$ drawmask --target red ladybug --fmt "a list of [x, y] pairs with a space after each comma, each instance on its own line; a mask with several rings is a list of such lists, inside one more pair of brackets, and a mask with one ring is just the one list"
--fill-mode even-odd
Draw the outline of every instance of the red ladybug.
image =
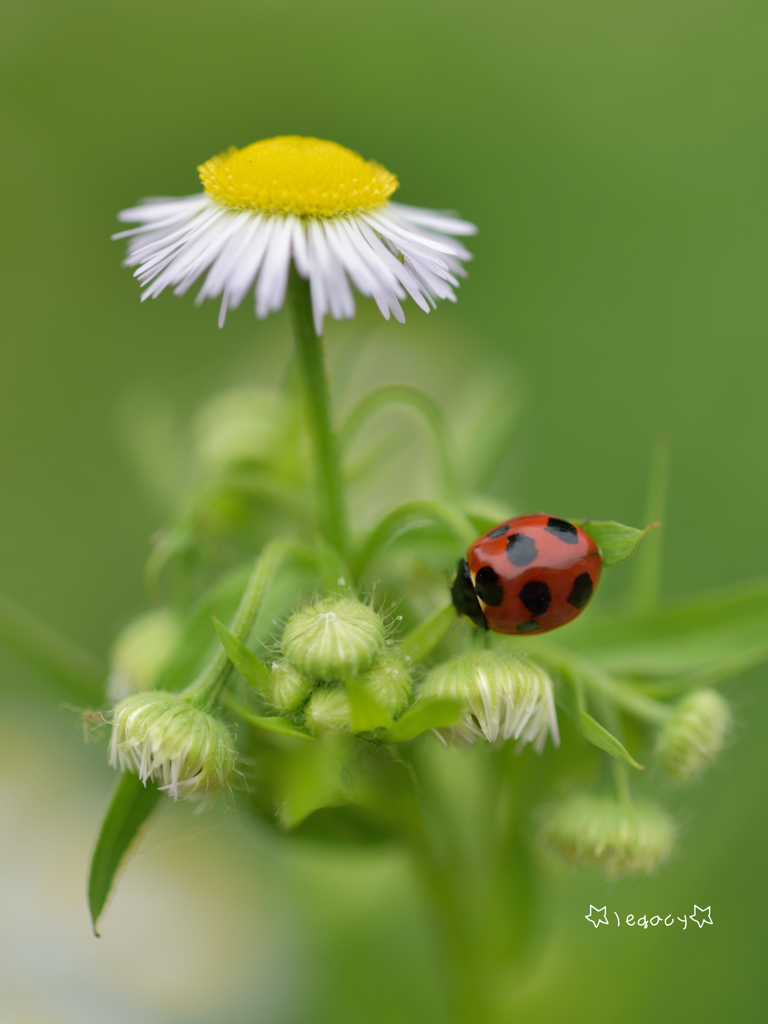
[[457, 611], [479, 627], [506, 634], [543, 633], [564, 625], [579, 615], [591, 598], [600, 578], [602, 560], [598, 546], [591, 537], [568, 521], [545, 515], [526, 515], [507, 520], [485, 533], [469, 547], [466, 558], [459, 561], [452, 587], [452, 599]]

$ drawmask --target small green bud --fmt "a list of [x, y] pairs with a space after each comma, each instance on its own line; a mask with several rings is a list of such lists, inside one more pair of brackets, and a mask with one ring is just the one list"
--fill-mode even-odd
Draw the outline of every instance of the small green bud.
[[129, 696], [114, 709], [109, 756], [111, 767], [136, 772], [144, 784], [150, 779], [163, 782], [159, 788], [170, 793], [175, 801], [179, 798], [210, 803], [228, 784], [234, 768], [236, 755], [233, 740], [225, 725], [180, 696], [156, 691]]
[[304, 719], [307, 729], [314, 735], [325, 729], [350, 732], [352, 727], [352, 716], [349, 698], [343, 685], [335, 684], [322, 684], [314, 690], [307, 704], [304, 714]]
[[420, 690], [422, 696], [458, 699], [466, 703], [467, 713], [451, 731], [459, 738], [469, 742], [484, 738], [488, 741], [515, 739], [522, 745], [532, 741], [537, 754], [542, 751], [549, 732], [556, 746], [560, 744], [551, 679], [541, 667], [529, 660], [489, 650], [452, 659], [438, 666], [429, 673]]
[[396, 648], [387, 649], [385, 648], [370, 668], [356, 679], [377, 703], [393, 717], [400, 713], [409, 702], [412, 692], [412, 681], [404, 659]]
[[161, 670], [181, 638], [181, 624], [171, 609], [161, 608], [142, 615], [129, 624], [118, 636], [111, 651], [111, 662], [107, 688], [108, 697], [111, 701], [116, 702], [131, 694], [148, 690], [154, 685]]
[[702, 773], [714, 760], [722, 748], [732, 722], [729, 706], [723, 697], [715, 690], [707, 689], [692, 693], [680, 700], [663, 726], [658, 736], [655, 755], [662, 769], [669, 775], [679, 781], [687, 781]]
[[[396, 649], [389, 650], [385, 649], [370, 669], [355, 678], [356, 682], [386, 711], [394, 718], [403, 709], [411, 697], [412, 683], [404, 660]], [[352, 712], [348, 695], [344, 687], [340, 685], [319, 685], [312, 693], [305, 711], [305, 725], [314, 734], [323, 729], [352, 731]]]
[[271, 673], [273, 688], [270, 702], [278, 709], [285, 712], [292, 712], [299, 708], [306, 700], [316, 685], [315, 681], [297, 672], [289, 662], [282, 660], [271, 664]]
[[328, 598], [305, 608], [291, 616], [285, 628], [281, 643], [284, 656], [298, 672], [318, 681], [347, 681], [370, 668], [383, 645], [385, 633], [384, 621], [371, 608], [354, 599]]
[[244, 388], [227, 391], [215, 396], [203, 406], [194, 423], [194, 447], [196, 459], [205, 469], [214, 470], [249, 462], [265, 462], [272, 455], [284, 429], [285, 417], [284, 401], [279, 394], [256, 388]]
[[610, 878], [638, 871], [648, 873], [668, 858], [674, 846], [676, 829], [671, 819], [661, 808], [649, 803], [625, 803], [606, 796], [578, 795], [551, 809], [543, 823], [541, 838], [544, 847], [563, 860], [576, 865], [592, 864], [602, 867]]

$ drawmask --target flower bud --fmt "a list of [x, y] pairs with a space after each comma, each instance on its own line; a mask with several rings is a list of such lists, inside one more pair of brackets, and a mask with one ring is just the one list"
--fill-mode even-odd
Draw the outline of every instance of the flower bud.
[[[397, 650], [384, 650], [371, 668], [357, 677], [355, 681], [383, 708], [394, 718], [407, 704], [412, 692], [412, 682], [403, 658]], [[323, 729], [352, 731], [352, 716], [349, 698], [344, 687], [340, 685], [320, 685], [313, 691], [305, 710], [305, 724], [313, 734]]]
[[731, 724], [731, 714], [728, 704], [720, 694], [713, 690], [708, 689], [692, 693], [680, 700], [663, 726], [658, 736], [655, 755], [662, 769], [669, 775], [679, 781], [686, 781], [702, 773], [713, 761], [722, 748]]
[[285, 628], [281, 643], [284, 656], [298, 672], [318, 681], [346, 681], [367, 670], [373, 664], [384, 642], [385, 628], [381, 617], [369, 607], [354, 599], [328, 598], [305, 608], [291, 616]]
[[316, 685], [315, 681], [299, 673], [287, 661], [283, 660], [271, 664], [272, 689], [271, 702], [279, 711], [292, 712], [299, 708], [309, 696]]
[[522, 745], [533, 741], [537, 754], [542, 751], [549, 731], [556, 746], [560, 744], [551, 679], [541, 667], [528, 660], [491, 650], [453, 659], [438, 666], [428, 675], [421, 689], [421, 696], [446, 697], [461, 700], [466, 704], [467, 713], [452, 730], [454, 734], [468, 743], [483, 738], [489, 741], [516, 739]]
[[610, 879], [636, 871], [648, 873], [668, 858], [673, 849], [676, 831], [672, 820], [661, 808], [649, 803], [626, 803], [607, 796], [578, 795], [551, 809], [544, 821], [541, 833], [542, 843], [549, 851], [567, 862], [578, 865], [590, 864], [602, 867]]
[[213, 397], [199, 412], [194, 425], [194, 444], [197, 461], [206, 469], [213, 470], [244, 463], [263, 462], [272, 455], [284, 429], [285, 414], [284, 401], [279, 394], [256, 388], [244, 388], [227, 391]]
[[304, 713], [304, 721], [308, 730], [314, 735], [325, 729], [351, 732], [352, 720], [350, 702], [344, 686], [339, 684], [322, 684], [313, 691]]
[[177, 617], [170, 609], [162, 608], [147, 613], [134, 620], [117, 637], [111, 652], [111, 665], [107, 688], [109, 700], [116, 702], [133, 693], [146, 691], [154, 685], [161, 670], [181, 638], [181, 626]]
[[162, 781], [161, 789], [170, 793], [174, 800], [180, 798], [208, 803], [227, 786], [235, 765], [235, 750], [232, 737], [225, 725], [180, 696], [156, 691], [126, 697], [114, 710], [109, 758], [112, 767], [136, 772], [146, 786], [147, 779]]

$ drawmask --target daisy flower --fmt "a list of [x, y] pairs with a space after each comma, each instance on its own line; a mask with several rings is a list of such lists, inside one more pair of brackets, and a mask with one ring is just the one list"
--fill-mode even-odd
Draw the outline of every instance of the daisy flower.
[[356, 315], [351, 284], [363, 295], [374, 299], [383, 316], [405, 322], [401, 303], [408, 295], [427, 313], [439, 298], [455, 301], [454, 290], [471, 255], [453, 236], [473, 235], [477, 228], [453, 215], [391, 202], [390, 198], [399, 185], [396, 177], [380, 165], [332, 142], [296, 136], [281, 136], [213, 157], [198, 168], [204, 192], [192, 196], [148, 199], [118, 215], [121, 221], [138, 225], [113, 237], [130, 237], [127, 260], [144, 289], [142, 299], [158, 296], [167, 286], [180, 296], [205, 274], [196, 302], [221, 297], [219, 327], [224, 325], [228, 309], [238, 307], [250, 290], [254, 291], [256, 317], [263, 318], [283, 306], [292, 261], [300, 277], [309, 282], [315, 331], [320, 336], [326, 314], [339, 321]]

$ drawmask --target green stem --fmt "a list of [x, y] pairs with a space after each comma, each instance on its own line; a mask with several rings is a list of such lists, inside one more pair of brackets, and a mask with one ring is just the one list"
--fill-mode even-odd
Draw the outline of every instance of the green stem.
[[321, 337], [315, 333], [309, 284], [292, 267], [288, 287], [288, 298], [297, 356], [302, 378], [315, 464], [317, 507], [323, 536], [343, 554], [346, 549], [346, 518], [342, 485], [342, 478], [336, 438], [331, 428], [330, 399]]
[[404, 656], [414, 664], [421, 662], [428, 657], [444, 637], [457, 623], [457, 615], [453, 606], [449, 604], [435, 611], [405, 636], [401, 643], [400, 648]]
[[[304, 546], [290, 539], [276, 539], [266, 546], [257, 560], [236, 613], [230, 632], [242, 643], [246, 642], [255, 622], [279, 565], [286, 556], [293, 553], [304, 554]], [[226, 687], [233, 669], [233, 665], [223, 647], [200, 678], [183, 691], [183, 695], [197, 707], [208, 710], [213, 708]]]

